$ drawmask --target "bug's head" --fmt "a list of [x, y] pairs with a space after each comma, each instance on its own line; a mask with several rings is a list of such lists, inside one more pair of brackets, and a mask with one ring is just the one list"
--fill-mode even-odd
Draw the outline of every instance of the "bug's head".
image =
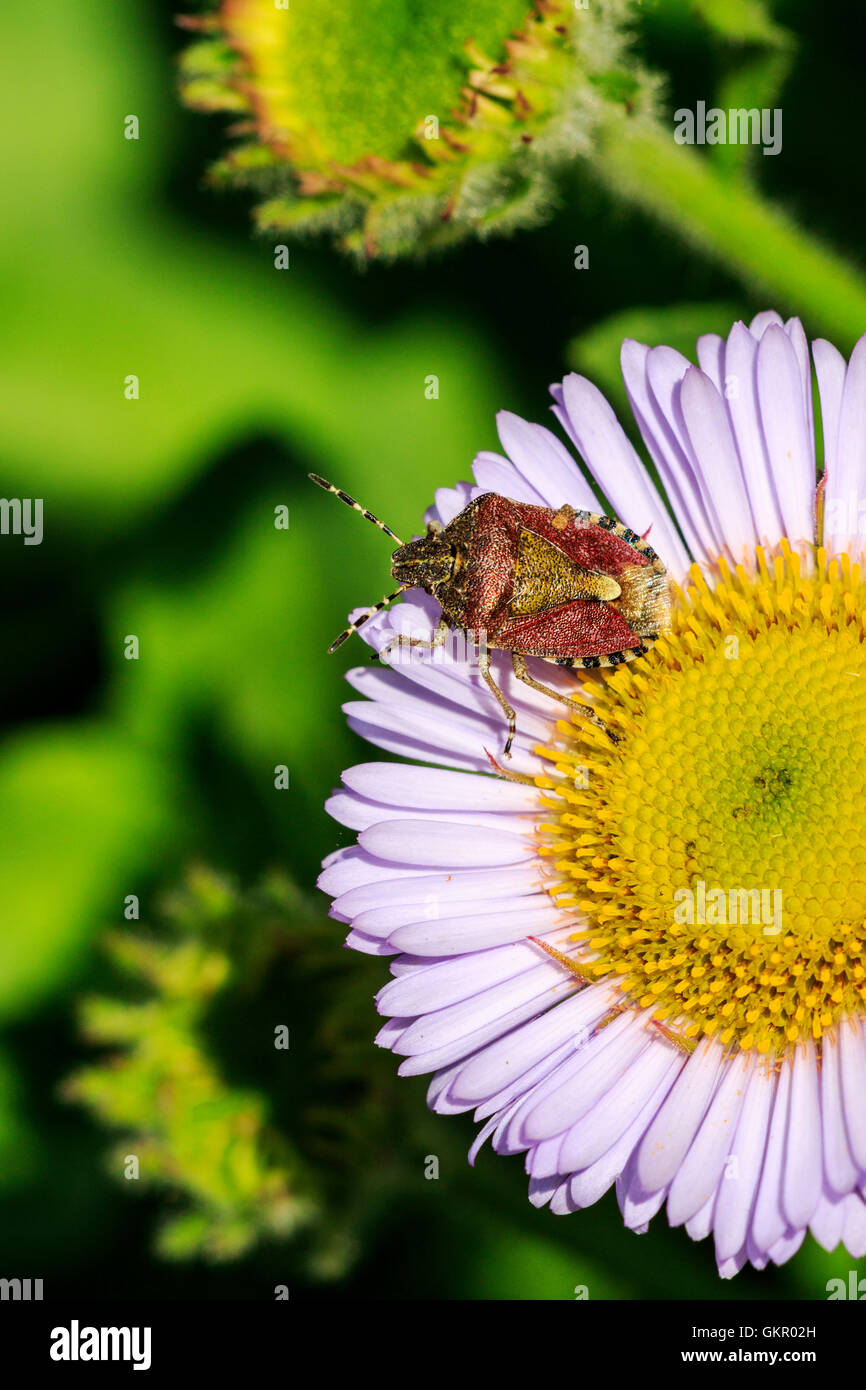
[[408, 587], [420, 587], [431, 593], [440, 585], [452, 579], [458, 566], [458, 551], [442, 534], [430, 534], [403, 545], [392, 554], [392, 575], [402, 584]]

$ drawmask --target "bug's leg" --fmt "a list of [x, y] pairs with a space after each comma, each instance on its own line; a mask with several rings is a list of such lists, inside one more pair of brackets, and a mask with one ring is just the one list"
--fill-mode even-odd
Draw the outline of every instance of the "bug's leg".
[[377, 659], [386, 655], [396, 648], [408, 647], [429, 650], [434, 650], [444, 645], [450, 628], [446, 620], [442, 619], [437, 626], [432, 639], [406, 638], [402, 636], [395, 637], [381, 652], [374, 654], [371, 659]]
[[584, 984], [593, 983], [594, 978], [589, 971], [574, 959], [537, 937], [530, 935], [527, 939], [531, 941], [568, 970]]
[[516, 717], [514, 709], [508, 702], [496, 683], [490, 670], [489, 653], [484, 649], [479, 649], [477, 658], [480, 674], [499, 703], [506, 717], [508, 724], [508, 733], [503, 752], [503, 757], [510, 758], [510, 752], [516, 729]]
[[518, 783], [535, 788], [537, 785], [535, 777], [506, 770], [500, 764], [489, 751], [485, 746], [484, 752], [495, 773], [499, 776], [511, 782]]
[[573, 520], [578, 514], [576, 510], [568, 504], [563, 504], [555, 513], [551, 521], [552, 526], [558, 530], [563, 530], [571, 520]]
[[615, 742], [615, 737], [592, 708], [538, 681], [529, 675], [524, 656], [518, 652], [512, 651], [512, 658], [513, 667], [516, 677], [527, 685], [554, 700], [565, 704], [576, 711], [583, 717], [587, 719], [604, 732]]
[[427, 535], [431, 535], [436, 536], [440, 535], [444, 532], [445, 528], [441, 522], [434, 519], [427, 522]]
[[662, 1023], [654, 1019], [650, 1019], [650, 1025], [656, 1029], [672, 1044], [688, 1055], [694, 1052], [698, 1043], [695, 1039], [685, 1037], [668, 1028]]

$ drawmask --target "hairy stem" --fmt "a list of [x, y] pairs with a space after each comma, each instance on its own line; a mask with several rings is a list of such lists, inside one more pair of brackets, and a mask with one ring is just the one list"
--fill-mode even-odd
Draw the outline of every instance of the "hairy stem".
[[593, 164], [610, 186], [654, 215], [712, 255], [752, 287], [770, 296], [776, 308], [786, 308], [806, 318], [808, 327], [833, 335], [839, 346], [850, 346], [866, 329], [866, 278], [833, 252], [809, 235], [747, 182], [723, 177], [706, 157], [674, 142], [672, 131], [653, 125], [645, 125], [624, 137], [621, 128], [609, 135]]

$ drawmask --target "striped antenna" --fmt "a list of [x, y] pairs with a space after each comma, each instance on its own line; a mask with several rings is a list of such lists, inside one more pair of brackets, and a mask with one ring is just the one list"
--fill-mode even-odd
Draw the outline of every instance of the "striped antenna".
[[404, 544], [393, 531], [348, 494], [314, 473], [309, 473], [309, 477], [313, 482], [326, 491], [333, 494], [346, 505], [360, 513], [363, 517], [385, 533], [400, 545]]
[[385, 597], [356, 621], [348, 626], [335, 640], [328, 649], [329, 654], [334, 652], [354, 633], [372, 617], [387, 606], [403, 592], [409, 586], [401, 585], [397, 590]]

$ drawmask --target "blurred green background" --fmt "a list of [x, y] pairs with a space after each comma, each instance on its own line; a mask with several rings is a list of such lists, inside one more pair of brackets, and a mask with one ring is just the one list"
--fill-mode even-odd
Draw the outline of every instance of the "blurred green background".
[[[823, 1297], [826, 1280], [854, 1265], [843, 1251], [828, 1256], [810, 1241], [786, 1268], [719, 1284], [709, 1242], [697, 1246], [658, 1219], [648, 1237], [624, 1232], [611, 1193], [596, 1209], [562, 1220], [528, 1206], [521, 1162], [482, 1155], [474, 1171], [465, 1164], [472, 1119], [435, 1119], [424, 1109], [425, 1079], [396, 1081], [394, 1060], [373, 1048], [373, 997], [387, 966], [346, 952], [312, 887], [321, 856], [351, 839], [321, 809], [343, 766], [372, 756], [343, 726], [341, 673], [361, 652], [324, 653], [350, 606], [377, 599], [387, 586], [387, 545], [305, 482], [308, 469], [336, 479], [403, 534], [412, 534], [436, 487], [467, 477], [474, 452], [496, 446], [494, 412], [502, 407], [545, 420], [548, 384], [578, 364], [621, 402], [616, 353], [623, 331], [678, 345], [766, 306], [741, 278], [623, 203], [583, 168], [565, 186], [561, 208], [545, 228], [426, 263], [358, 271], [323, 244], [292, 245], [290, 271], [275, 270], [272, 242], [250, 237], [248, 198], [209, 193], [202, 172], [224, 145], [220, 122], [186, 112], [175, 99], [175, 60], [182, 43], [169, 3], [13, 0], [0, 16], [6, 209], [2, 224], [2, 495], [44, 498], [44, 543], [0, 539], [4, 645], [0, 763], [0, 1276], [43, 1277], [47, 1297], [269, 1298], [284, 1283], [295, 1298], [571, 1298], [580, 1284], [595, 1298]], [[771, 91], [784, 110], [784, 153], [754, 169], [765, 195], [856, 265], [861, 259], [864, 10], [853, 1], [828, 8], [793, 0], [773, 8], [796, 42], [785, 60], [723, 37], [696, 13], [731, 6], [645, 5], [637, 40], [647, 62], [669, 76], [666, 110], [726, 91]], [[174, 1076], [180, 1131], [195, 1120], [195, 1069], [177, 1039], [191, 1028], [216, 1077], [215, 1126], [181, 1161], [168, 1134], [158, 1183], [124, 1181], [121, 1155], [144, 1150], [114, 1100], [115, 1133], [69, 1097], [68, 1076], [93, 1065], [101, 1027], [80, 1014], [84, 996], [147, 995], [99, 945], [106, 928], [121, 929], [129, 893], [163, 945], [203, 930], [232, 979], [202, 1019], [186, 1002], [166, 1026], [191, 1102]], [[218, 1126], [240, 1110], [250, 1138], [249, 1097], [268, 1135], [246, 1174], [247, 1225], [234, 1243], [201, 1236], [233, 1202]], [[306, 1222], [297, 1238], [281, 1237], [281, 1203], [271, 1230], [255, 1231], [256, 1162], [274, 1162]], [[183, 905], [162, 902], [194, 863], [207, 864]], [[274, 1026], [291, 1028], [291, 1049], [274, 1052]], [[151, 1056], [148, 1083], [158, 1104], [164, 1079]], [[590, 271], [573, 269], [574, 245], [590, 247]], [[128, 113], [140, 117], [139, 141], [122, 138]], [[290, 768], [290, 788], [274, 790], [277, 764]], [[289, 507], [289, 529], [274, 529], [274, 507]], [[140, 399], [124, 399], [127, 375], [139, 376]], [[139, 660], [123, 658], [127, 635], [139, 637]], [[429, 1154], [439, 1156], [439, 1181], [423, 1177]], [[427, 375], [439, 376], [439, 400], [425, 399]], [[177, 1218], [174, 1237], [159, 1241], [166, 1219]]]

